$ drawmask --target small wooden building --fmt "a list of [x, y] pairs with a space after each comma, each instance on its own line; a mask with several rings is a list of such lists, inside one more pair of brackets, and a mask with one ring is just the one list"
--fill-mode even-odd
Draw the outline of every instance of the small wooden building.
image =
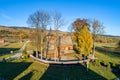
[[[60, 56], [68, 54], [75, 53], [75, 51], [73, 49], [73, 45], [72, 40], [70, 36], [60, 36], [56, 37], [59, 39], [55, 39], [55, 38], [54, 34], [51, 34], [47, 35], [47, 52], [46, 52], [43, 54], [47, 55], [47, 57], [52, 58], [55, 56], [56, 53], [56, 57], [60, 57]], [[55, 44], [58, 45], [56, 49]], [[57, 41], [57, 44], [54, 42]]]

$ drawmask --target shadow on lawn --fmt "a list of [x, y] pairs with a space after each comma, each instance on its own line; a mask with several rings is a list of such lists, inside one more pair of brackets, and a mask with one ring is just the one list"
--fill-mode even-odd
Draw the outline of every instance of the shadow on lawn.
[[116, 64], [116, 67], [112, 67], [111, 70], [117, 77], [118, 78], [120, 78], [120, 64]]
[[0, 48], [0, 55], [10, 53], [10, 51], [15, 51], [21, 49], [19, 48]]
[[86, 67], [82, 65], [79, 64], [75, 65], [77, 64], [73, 65], [62, 65], [64, 64], [60, 65], [56, 65], [50, 64], [50, 65], [46, 71], [43, 75], [39, 80], [107, 80], [105, 78], [94, 72], [90, 70], [87, 72]]
[[114, 51], [108, 48], [106, 48], [96, 47], [95, 49], [100, 52], [105, 53], [107, 53], [108, 55], [108, 53], [113, 55], [114, 53], [115, 56], [119, 56], [120, 58], [120, 52], [118, 51]]
[[29, 62], [8, 62], [2, 63], [1, 61], [0, 66], [0, 77], [4, 79], [2, 80], [12, 80], [25, 70], [33, 63]]
[[33, 75], [34, 75], [34, 71], [32, 71], [30, 72], [18, 80], [30, 80]]

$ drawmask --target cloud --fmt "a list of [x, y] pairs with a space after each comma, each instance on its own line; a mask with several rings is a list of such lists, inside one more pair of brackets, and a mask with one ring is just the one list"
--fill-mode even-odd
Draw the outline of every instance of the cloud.
[[0, 17], [1, 17], [7, 20], [11, 20], [13, 19], [9, 16], [5, 14], [1, 13], [0, 12]]

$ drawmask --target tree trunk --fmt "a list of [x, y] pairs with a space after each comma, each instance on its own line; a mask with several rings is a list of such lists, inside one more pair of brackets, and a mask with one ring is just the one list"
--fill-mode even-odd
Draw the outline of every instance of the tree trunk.
[[54, 59], [56, 62], [56, 36], [55, 38], [54, 49], [55, 49], [54, 52]]
[[36, 56], [38, 59], [38, 48], [36, 48]]
[[38, 28], [36, 28], [36, 56], [38, 59]]
[[93, 47], [92, 52], [94, 58], [95, 55], [95, 39], [93, 39]]
[[54, 55], [54, 60], [56, 63], [56, 48], [55, 46]]
[[43, 41], [42, 30], [41, 31], [41, 60], [42, 58], [42, 51]]
[[47, 57], [49, 46], [50, 41], [49, 43], [50, 39], [50, 38], [49, 34], [47, 38], [46, 36], [46, 53], [45, 51], [46, 57], [46, 61], [47, 59]]

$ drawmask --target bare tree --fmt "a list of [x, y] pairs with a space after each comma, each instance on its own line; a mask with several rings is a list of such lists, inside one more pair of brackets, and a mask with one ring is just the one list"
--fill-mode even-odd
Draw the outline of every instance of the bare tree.
[[56, 62], [56, 59], [59, 53], [58, 52], [58, 46], [59, 48], [58, 42], [59, 38], [58, 40], [59, 36], [59, 32], [58, 31], [64, 24], [64, 20], [61, 14], [61, 13], [55, 11], [53, 15], [53, 22], [55, 33], [55, 41], [54, 48], [55, 46], [54, 57]]
[[104, 32], [104, 27], [102, 23], [99, 22], [101, 21], [99, 21], [95, 19], [94, 19], [92, 23], [92, 28], [93, 40], [93, 46], [92, 53], [94, 57], [95, 53], [95, 43], [97, 36], [103, 34]]
[[[41, 53], [41, 60], [42, 58], [43, 54], [42, 56], [43, 52], [43, 46], [42, 48], [43, 44], [43, 37], [44, 39], [46, 34], [44, 34], [46, 29], [50, 22], [50, 16], [48, 12], [47, 11], [39, 10], [37, 11], [36, 12], [29, 16], [28, 20], [28, 24], [29, 24], [33, 27], [35, 27], [36, 35], [36, 57], [38, 57], [38, 46], [40, 45], [41, 51], [40, 49]], [[41, 44], [39, 44], [39, 43], [40, 43]]]
[[[50, 23], [50, 14], [48, 12], [44, 11], [43, 14], [43, 15], [40, 22], [41, 24], [41, 29], [42, 27], [41, 32], [41, 60], [42, 58], [43, 54], [42, 56], [43, 52], [43, 48], [44, 48], [45, 51], [46, 49], [46, 41], [45, 43], [46, 37], [46, 29], [47, 27]], [[43, 42], [43, 40], [44, 40], [44, 41]], [[42, 47], [42, 46], [43, 46], [43, 47]]]

